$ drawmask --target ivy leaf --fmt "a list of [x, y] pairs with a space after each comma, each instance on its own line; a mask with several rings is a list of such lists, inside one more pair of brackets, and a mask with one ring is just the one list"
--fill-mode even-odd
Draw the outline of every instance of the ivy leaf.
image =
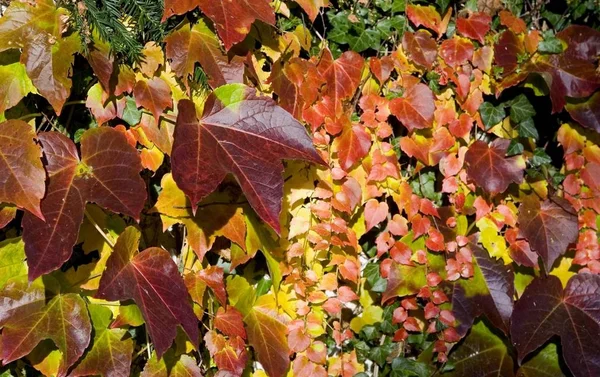
[[492, 20], [490, 16], [482, 12], [476, 12], [471, 14], [470, 14], [468, 18], [461, 17], [457, 19], [456, 26], [458, 33], [464, 36], [478, 41], [483, 45], [485, 41], [484, 38], [486, 34], [490, 29]]
[[83, 354], [90, 341], [92, 327], [90, 321], [85, 301], [78, 295], [73, 293], [59, 293], [51, 297], [45, 293], [48, 288], [40, 278], [30, 283], [24, 276], [11, 280], [0, 293], [0, 328], [2, 328], [2, 346], [0, 350], [0, 358], [5, 365], [28, 354], [43, 340], [50, 338], [62, 353], [62, 358], [58, 372], [58, 376], [65, 376], [67, 371]]
[[177, 325], [181, 325], [194, 346], [198, 347], [199, 334], [197, 321], [188, 299], [188, 295], [185, 285], [176, 265], [171, 258], [168, 252], [159, 248], [150, 248], [138, 253], [137, 249], [141, 233], [133, 227], [128, 227], [120, 236], [106, 265], [106, 269], [102, 276], [96, 297], [112, 301], [133, 299], [141, 310], [159, 358], [164, 354], [175, 338]]
[[437, 44], [428, 31], [420, 29], [413, 33], [408, 31], [403, 34], [402, 41], [402, 45], [414, 62], [430, 70], [437, 56]]
[[0, 66], [0, 114], [19, 103], [23, 97], [30, 93], [37, 93], [37, 91], [27, 74], [24, 65], [18, 61], [14, 63]]
[[267, 0], [193, 0], [189, 1], [171, 0], [166, 0], [164, 7], [163, 22], [173, 15], [183, 14], [200, 6], [201, 11], [213, 21], [220, 37], [225, 46], [227, 51], [236, 43], [242, 41], [249, 32], [253, 22], [257, 19], [271, 25], [275, 25], [275, 15]]
[[147, 362], [143, 370], [140, 375], [140, 377], [202, 377], [203, 375], [194, 358], [184, 354], [177, 359], [173, 352], [167, 352], [162, 359], [158, 360], [156, 352], [153, 352], [151, 357]]
[[479, 140], [473, 143], [469, 148], [465, 156], [465, 161], [467, 165], [467, 174], [478, 186], [483, 188], [487, 192], [495, 194], [503, 192], [507, 189], [510, 183], [519, 183], [523, 180], [524, 163], [521, 156], [505, 157], [510, 141], [505, 139], [495, 139], [489, 147], [487, 143]]
[[178, 185], [190, 199], [194, 212], [198, 202], [216, 189], [229, 172], [233, 174], [242, 188], [249, 202], [263, 220], [279, 233], [280, 227], [279, 220], [283, 191], [282, 166], [281, 159], [302, 159], [318, 163], [323, 163], [305, 130], [292, 116], [268, 98], [255, 95], [255, 90], [240, 84], [230, 84], [216, 89], [206, 102], [202, 118], [198, 121], [193, 102], [185, 100], [180, 101], [172, 154], [173, 176]]
[[88, 307], [94, 330], [94, 336], [91, 347], [74, 369], [69, 375], [73, 377], [94, 375], [109, 376], [129, 376], [134, 345], [132, 338], [122, 339], [128, 332], [123, 329], [109, 329], [112, 315], [110, 309], [104, 306], [98, 305], [89, 305]]
[[181, 25], [165, 39], [166, 45], [166, 55], [171, 61], [171, 66], [174, 72], [188, 82], [189, 76], [194, 74], [195, 62], [200, 64], [209, 77], [209, 84], [214, 88], [230, 83], [243, 83], [244, 63], [236, 58], [230, 62], [227, 56], [221, 50], [221, 46], [217, 37], [209, 28], [204, 19], [199, 19], [197, 23], [192, 26], [186, 22]]
[[592, 377], [600, 374], [600, 343], [596, 341], [600, 335], [600, 317], [597, 304], [600, 300], [600, 276], [583, 273], [574, 275], [568, 282], [564, 291], [560, 281], [557, 277], [537, 278], [528, 285], [520, 299], [516, 302], [511, 326], [511, 336], [517, 350], [519, 362], [556, 335], [560, 336], [564, 360], [571, 371], [576, 376]]
[[36, 135], [33, 127], [21, 120], [8, 120], [0, 124], [0, 175], [2, 179], [3, 188], [0, 192], [0, 202], [11, 203], [30, 212], [41, 219], [44, 218], [40, 206], [40, 200], [44, 197], [45, 187], [45, 172], [42, 164], [40, 147], [35, 143]]
[[464, 342], [451, 353], [449, 357], [449, 362], [453, 364], [454, 370], [443, 376], [456, 377], [487, 376], [497, 376], [510, 377], [514, 376], [513, 365], [513, 361], [507, 348], [502, 339], [498, 337], [487, 327], [483, 321], [480, 321], [474, 325]]
[[523, 121], [519, 123], [517, 129], [520, 137], [529, 138], [539, 139], [539, 134], [532, 118], [528, 118]]
[[355, 163], [359, 161], [368, 154], [371, 146], [371, 137], [362, 124], [351, 124], [345, 126], [340, 136], [335, 139], [334, 146], [338, 152], [338, 154], [340, 165], [344, 170], [349, 171]]
[[584, 99], [568, 99], [565, 107], [573, 119], [583, 126], [600, 133], [600, 91], [594, 93], [591, 97]]
[[518, 220], [520, 233], [528, 240], [531, 247], [542, 258], [547, 272], [550, 271], [556, 259], [566, 252], [568, 245], [576, 241], [579, 232], [576, 212], [569, 202], [561, 198], [555, 197], [550, 200], [548, 199], [541, 201], [535, 196], [529, 196], [523, 201], [519, 210], [519, 215]]
[[139, 174], [142, 168], [138, 151], [128, 143], [125, 133], [109, 127], [98, 127], [86, 131], [81, 138], [81, 161], [79, 158], [75, 144], [65, 136], [56, 132], [45, 132], [38, 135], [47, 163], [46, 168], [49, 178], [46, 195], [40, 204], [45, 222], [26, 212], [23, 221], [23, 236], [31, 280], [60, 267], [71, 255], [78, 236], [79, 227], [83, 219], [85, 205], [88, 201], [92, 201], [103, 207], [138, 219], [146, 198], [145, 184]]
[[16, 238], [10, 238], [0, 242], [0, 291], [8, 281], [13, 278], [21, 275], [25, 275], [27, 272], [26, 266], [24, 262], [25, 258], [24, 245], [20, 237]]
[[485, 126], [487, 130], [488, 129], [503, 121], [503, 120], [506, 115], [503, 105], [495, 106], [488, 102], [483, 102], [480, 106], [478, 111]]
[[435, 105], [433, 93], [429, 87], [421, 83], [419, 83], [408, 88], [402, 97], [393, 99], [389, 105], [391, 113], [397, 117], [407, 129], [411, 132], [415, 129], [429, 128], [433, 125]]
[[473, 243], [468, 244], [474, 255], [474, 274], [472, 279], [467, 280], [461, 279], [455, 284], [452, 299], [453, 312], [460, 324], [456, 327], [458, 333], [464, 336], [477, 317], [483, 314], [498, 328], [506, 334], [509, 334], [509, 325], [513, 307], [514, 283], [514, 274], [511, 266], [505, 266], [501, 260], [495, 260], [490, 257], [487, 251]]
[[527, 119], [532, 117], [537, 113], [527, 98], [524, 94], [520, 94], [509, 102], [510, 110], [510, 116], [512, 121], [516, 123], [521, 123]]

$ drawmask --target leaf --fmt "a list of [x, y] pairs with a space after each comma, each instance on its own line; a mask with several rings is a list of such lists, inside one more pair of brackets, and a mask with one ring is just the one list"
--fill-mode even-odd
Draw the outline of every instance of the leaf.
[[246, 339], [246, 332], [244, 328], [243, 319], [242, 314], [234, 307], [230, 306], [225, 309], [221, 306], [217, 311], [214, 322], [215, 326], [218, 330], [222, 332], [226, 335], [231, 337], [238, 336], [243, 339]]
[[128, 143], [126, 135], [122, 132], [108, 127], [100, 127], [87, 130], [81, 138], [81, 161], [74, 143], [63, 135], [56, 132], [47, 132], [39, 134], [38, 138], [41, 142], [47, 164], [46, 168], [49, 178], [46, 195], [40, 204], [45, 222], [27, 213], [23, 219], [23, 237], [29, 270], [30, 280], [59, 268], [71, 255], [78, 236], [79, 227], [83, 219], [86, 202], [92, 201], [105, 208], [138, 219], [146, 198], [145, 184], [138, 173], [142, 169], [138, 151]]
[[164, 8], [163, 22], [172, 15], [183, 14], [199, 6], [203, 13], [213, 21], [220, 37], [224, 44], [227, 51], [236, 43], [241, 42], [249, 32], [252, 24], [257, 19], [271, 25], [275, 25], [275, 15], [267, 0], [188, 0], [184, 1], [176, 0], [166, 0]]
[[69, 375], [73, 377], [82, 376], [96, 375], [116, 377], [121, 376], [125, 377], [130, 375], [130, 369], [134, 345], [132, 338], [122, 339], [128, 332], [123, 329], [109, 329], [112, 315], [110, 310], [106, 307], [98, 305], [89, 305], [88, 307], [94, 330], [94, 336], [91, 347], [74, 369]]
[[389, 212], [389, 208], [386, 202], [379, 202], [375, 199], [370, 199], [365, 203], [364, 210], [364, 214], [366, 225], [366, 230], [367, 232], [374, 227], [386, 219]]
[[167, 107], [173, 107], [171, 95], [171, 90], [167, 83], [162, 78], [154, 77], [149, 80], [138, 80], [133, 90], [137, 107], [143, 107], [149, 110], [153, 115], [156, 121], [158, 122], [160, 117]]
[[[364, 60], [360, 55], [353, 51], [345, 51], [338, 59], [334, 60], [332, 55], [329, 49], [324, 49], [321, 60], [318, 66], [318, 71], [326, 82], [326, 94], [330, 96], [336, 109], [341, 105], [343, 101], [351, 98], [354, 94], [360, 82], [362, 72], [364, 64]], [[340, 113], [336, 110], [336, 114]]]
[[433, 125], [435, 105], [433, 93], [429, 87], [421, 82], [406, 89], [403, 97], [393, 99], [389, 105], [391, 113], [397, 117], [407, 129], [411, 132], [417, 129], [429, 128]]
[[485, 42], [484, 37], [490, 29], [492, 20], [490, 16], [484, 13], [480, 12], [477, 12], [470, 14], [468, 18], [461, 17], [457, 19], [456, 26], [458, 33], [464, 36], [478, 41], [482, 44], [486, 43]]
[[26, 274], [27, 272], [25, 261], [24, 245], [20, 237], [16, 238], [10, 238], [0, 242], [0, 290], [2, 290], [6, 283], [14, 277]]
[[338, 150], [338, 155], [342, 169], [348, 171], [359, 161], [368, 154], [371, 146], [371, 136], [365, 129], [365, 127], [359, 124], [353, 124], [349, 127], [345, 126], [340, 136], [335, 139], [333, 147]]
[[51, 339], [61, 352], [62, 356], [61, 364], [58, 370], [58, 376], [65, 376], [67, 371], [83, 354], [90, 341], [91, 325], [85, 301], [78, 295], [73, 293], [60, 293], [51, 297], [47, 296], [45, 284], [39, 279], [29, 283], [25, 276], [11, 280], [0, 293], [0, 328], [2, 328], [2, 346], [0, 350], [0, 358], [5, 365], [30, 353], [42, 340]]
[[532, 117], [537, 113], [527, 98], [524, 94], [520, 94], [516, 97], [510, 101], [510, 116], [512, 121], [516, 123], [521, 123], [527, 119]]
[[513, 308], [514, 282], [514, 274], [510, 265], [506, 266], [502, 261], [493, 259], [489, 256], [487, 251], [470, 242], [469, 247], [472, 251], [474, 258], [474, 274], [472, 279], [460, 279], [455, 283], [452, 298], [452, 310], [459, 324], [456, 328], [458, 333], [464, 336], [476, 318], [483, 314], [499, 329], [508, 335], [510, 328], [509, 326]]
[[414, 62], [430, 70], [437, 57], [437, 43], [432, 37], [430, 33], [424, 30], [418, 30], [413, 33], [408, 31], [403, 34], [402, 41], [402, 45]]
[[562, 370], [560, 364], [560, 359], [557, 346], [553, 343], [548, 343], [542, 350], [529, 360], [524, 363], [518, 370], [516, 377], [566, 377], [565, 373]]
[[166, 45], [166, 52], [167, 58], [171, 59], [171, 67], [176, 74], [184, 79], [187, 84], [189, 76], [194, 74], [195, 62], [200, 64], [209, 77], [209, 84], [214, 88], [230, 83], [243, 83], [244, 66], [243, 62], [236, 58], [230, 62], [227, 56], [221, 50], [220, 42], [216, 36], [209, 28], [204, 19], [199, 19], [197, 23], [191, 26], [186, 22], [181, 25], [165, 39]]
[[474, 325], [464, 342], [459, 344], [449, 357], [449, 361], [454, 366], [454, 370], [443, 376], [456, 377], [487, 376], [495, 376], [510, 377], [514, 376], [513, 365], [513, 361], [507, 348], [502, 339], [498, 337], [487, 327], [483, 321], [480, 321]]
[[553, 276], [546, 278], [536, 278], [526, 289], [515, 305], [511, 327], [511, 336], [518, 353], [518, 359], [521, 363], [525, 357], [547, 342], [552, 337], [557, 335], [561, 338], [562, 352], [565, 362], [574, 376], [597, 376], [600, 372], [600, 344], [596, 341], [600, 334], [600, 317], [597, 308], [597, 304], [600, 300], [600, 276], [582, 273], [572, 276], [564, 290], [559, 279]]
[[198, 341], [199, 335], [197, 321], [190, 305], [186, 288], [176, 265], [172, 260], [168, 252], [159, 248], [149, 248], [138, 254], [137, 250], [141, 233], [133, 227], [128, 227], [120, 236], [108, 261], [106, 269], [102, 276], [96, 297], [112, 301], [133, 299], [141, 310], [157, 353], [160, 358], [175, 339], [177, 324], [181, 325], [194, 346], [198, 347]]
[[282, 166], [281, 159], [301, 159], [323, 164], [305, 130], [289, 113], [279, 107], [269, 98], [257, 96], [253, 89], [240, 84], [229, 84], [216, 89], [207, 100], [202, 118], [198, 121], [193, 102], [185, 100], [180, 100], [172, 154], [173, 176], [177, 185], [189, 196], [194, 213], [197, 203], [217, 188], [229, 172], [237, 179], [249, 202], [263, 220], [279, 233], [280, 228], [279, 217], [283, 192]]
[[173, 352], [167, 352], [162, 359], [158, 360], [156, 352], [153, 352], [151, 358], [146, 363], [140, 377], [202, 377], [202, 373], [194, 358], [184, 354], [177, 359]]
[[509, 30], [505, 30], [500, 36], [497, 43], [494, 46], [494, 61], [497, 66], [503, 69], [503, 74], [505, 76], [511, 73], [517, 68], [518, 62], [518, 56], [523, 54], [525, 51], [523, 44], [513, 32]]
[[486, 128], [487, 129], [491, 128], [501, 122], [502, 122], [506, 115], [503, 105], [493, 106], [490, 102], [485, 102], [480, 105], [478, 112], [479, 111], [482, 120]]
[[235, 376], [241, 376], [245, 367], [248, 357], [243, 340], [237, 336], [226, 339], [221, 335], [211, 330], [206, 333], [204, 340], [209, 351], [220, 371], [225, 371], [229, 372]]
[[0, 202], [10, 203], [28, 211], [40, 218], [44, 218], [40, 206], [40, 200], [44, 197], [45, 189], [45, 172], [42, 164], [40, 147], [35, 143], [36, 135], [33, 127], [21, 120], [8, 120], [0, 124], [0, 176], [2, 176], [2, 189], [0, 193]]
[[443, 32], [441, 29], [442, 20], [440, 14], [436, 11], [435, 7], [431, 5], [427, 6], [409, 4], [406, 7], [406, 13], [411, 22], [417, 26], [417, 27], [422, 25], [431, 30], [435, 31], [439, 35]]
[[569, 244], [573, 243], [577, 240], [579, 232], [576, 212], [570, 204], [566, 200], [556, 197], [542, 201], [534, 196], [529, 196], [523, 201], [519, 210], [518, 222], [521, 235], [527, 238], [531, 247], [543, 260], [546, 271], [549, 272], [557, 258], [565, 253]]
[[263, 366], [269, 377], [283, 377], [286, 373], [290, 364], [288, 343], [286, 334], [287, 326], [286, 321], [277, 312], [273, 306], [274, 302], [274, 296], [270, 295], [263, 295], [258, 300], [244, 316], [249, 343], [254, 349], [257, 355], [257, 359]]
[[311, 22], [314, 22], [320, 11], [320, 8], [329, 6], [329, 0], [295, 0], [295, 2], [299, 4], [302, 8], [308, 15]]
[[443, 41], [440, 47], [440, 55], [449, 66], [455, 68], [468, 62], [473, 57], [474, 49], [472, 42], [467, 39], [454, 36], [454, 38]]
[[494, 194], [500, 193], [506, 191], [510, 183], [519, 183], [523, 180], [524, 163], [521, 156], [505, 157], [510, 141], [505, 139], [495, 139], [489, 147], [487, 143], [479, 140], [473, 143], [469, 148], [465, 156], [465, 162], [467, 165], [467, 176], [487, 192]]
[[586, 99], [568, 99], [565, 107], [573, 119], [583, 126], [600, 133], [600, 92], [595, 92], [592, 96]]
[[24, 65], [19, 62], [14, 63], [0, 66], [0, 114], [19, 103], [23, 97], [30, 93], [38, 93], [26, 72]]

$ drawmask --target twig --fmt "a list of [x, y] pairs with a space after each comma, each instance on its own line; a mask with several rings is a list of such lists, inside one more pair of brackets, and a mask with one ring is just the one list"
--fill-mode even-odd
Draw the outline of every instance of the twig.
[[109, 245], [113, 250], [114, 248], [114, 243], [108, 236], [101, 228], [89, 213], [86, 208], [84, 212], [85, 216], [88, 220], [95, 228]]

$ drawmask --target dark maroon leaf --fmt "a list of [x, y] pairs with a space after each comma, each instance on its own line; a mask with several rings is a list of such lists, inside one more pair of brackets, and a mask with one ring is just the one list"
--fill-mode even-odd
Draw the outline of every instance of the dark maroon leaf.
[[552, 337], [557, 335], [561, 338], [562, 352], [566, 363], [575, 377], [596, 377], [600, 375], [600, 301], [600, 275], [586, 274], [577, 274], [570, 279], [564, 291], [560, 281], [557, 277], [537, 278], [526, 288], [521, 298], [516, 302], [511, 323], [511, 336], [517, 350], [519, 362], [523, 361], [525, 357], [546, 343]]
[[599, 133], [600, 133], [600, 92], [595, 92], [590, 98], [584, 99], [573, 99], [567, 100], [565, 107], [573, 119], [585, 127], [592, 129]]
[[100, 281], [97, 297], [112, 301], [133, 299], [141, 310], [159, 358], [168, 349], [175, 338], [178, 324], [182, 326], [194, 346], [198, 347], [199, 334], [197, 321], [188, 298], [188, 294], [185, 285], [176, 265], [171, 258], [168, 252], [160, 248], [150, 248], [138, 253], [139, 240], [141, 235], [139, 231], [132, 227], [127, 227], [118, 239], [113, 252], [107, 261], [106, 268]]
[[87, 130], [81, 138], [81, 148], [82, 160], [79, 159], [75, 144], [62, 134], [55, 132], [40, 133], [39, 137], [47, 163], [46, 168], [49, 178], [49, 182], [45, 198], [40, 203], [45, 222], [27, 212], [23, 219], [23, 237], [29, 270], [30, 280], [59, 268], [71, 255], [73, 247], [78, 238], [79, 227], [83, 219], [85, 203], [94, 202], [107, 209], [138, 219], [146, 197], [145, 183], [138, 174], [142, 169], [139, 154], [128, 142], [125, 133], [109, 127], [101, 127]]
[[323, 163], [304, 127], [287, 112], [278, 106], [270, 98], [258, 96], [253, 89], [240, 84], [230, 84], [216, 89], [207, 100], [202, 117], [198, 121], [194, 104], [187, 100], [180, 101], [172, 154], [173, 176], [177, 184], [191, 200], [195, 211], [197, 203], [217, 188], [229, 172], [237, 179], [249, 202], [263, 220], [278, 232], [280, 228], [279, 219], [283, 194], [282, 159], [302, 159], [318, 163]]
[[497, 43], [494, 47], [494, 57], [496, 65], [503, 68], [503, 74], [506, 75], [514, 71], [518, 63], [518, 55], [524, 53], [524, 48], [523, 44], [515, 34], [509, 30], [505, 30], [500, 36]]
[[508, 187], [510, 183], [520, 183], [523, 177], [524, 163], [520, 156], [506, 157], [506, 152], [511, 141], [504, 139], [497, 139], [492, 142], [490, 146], [483, 141], [476, 141], [470, 146], [465, 156], [465, 161], [467, 165], [467, 174], [478, 186], [491, 193], [500, 193], [505, 191]]

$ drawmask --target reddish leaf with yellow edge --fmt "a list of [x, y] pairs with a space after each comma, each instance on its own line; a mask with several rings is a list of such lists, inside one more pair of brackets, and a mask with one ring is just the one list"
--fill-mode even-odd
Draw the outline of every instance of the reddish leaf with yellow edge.
[[237, 336], [227, 339], [214, 331], [208, 331], [204, 337], [206, 345], [217, 366], [220, 371], [226, 371], [235, 376], [241, 376], [246, 364], [248, 357], [244, 342], [241, 338]]
[[40, 200], [44, 197], [45, 187], [45, 172], [41, 161], [42, 153], [40, 148], [35, 142], [36, 135], [33, 127], [21, 120], [8, 120], [0, 124], [0, 176], [2, 176], [2, 187], [0, 191], [0, 202], [11, 203], [30, 212], [39, 218], [44, 219], [40, 206]]
[[280, 228], [279, 217], [283, 192], [282, 159], [302, 159], [318, 163], [323, 163], [304, 127], [269, 98], [257, 96], [255, 90], [240, 84], [230, 84], [216, 89], [209, 97], [204, 107], [204, 114], [199, 121], [196, 115], [195, 107], [191, 101], [183, 100], [179, 102], [179, 110], [172, 154], [173, 176], [178, 185], [190, 199], [194, 212], [198, 202], [215, 190], [228, 173], [234, 174], [249, 202], [263, 220], [279, 233]]
[[350, 127], [346, 126], [339, 137], [335, 139], [334, 145], [338, 152], [338, 156], [340, 161], [340, 166], [347, 171], [357, 162], [367, 155], [371, 146], [371, 137], [362, 124], [352, 124]]
[[402, 45], [404, 49], [415, 63], [430, 69], [435, 61], [437, 56], [437, 43], [432, 37], [430, 33], [424, 30], [418, 30], [415, 32], [405, 32], [402, 39]]
[[209, 77], [209, 84], [214, 88], [230, 83], [239, 83], [243, 82], [244, 65], [239, 59], [235, 59], [230, 62], [227, 56], [221, 50], [220, 42], [216, 36], [209, 28], [204, 19], [199, 19], [197, 23], [192, 26], [187, 23], [181, 25], [165, 39], [166, 45], [166, 52], [167, 58], [171, 60], [171, 66], [174, 72], [188, 82], [189, 76], [193, 75], [195, 64], [200, 62], [200, 64]]
[[182, 278], [176, 265], [171, 258], [168, 252], [160, 248], [150, 248], [138, 253], [138, 247], [141, 233], [133, 227], [127, 227], [118, 239], [113, 252], [109, 257], [96, 297], [112, 301], [133, 299], [142, 312], [149, 333], [159, 357], [168, 349], [175, 338], [177, 325], [181, 325], [194, 346], [198, 347], [199, 331], [197, 321], [188, 298], [188, 294]]
[[46, 169], [49, 179], [46, 195], [42, 201], [41, 208], [45, 221], [26, 213], [23, 219], [23, 239], [25, 243], [30, 280], [57, 269], [70, 257], [78, 237], [79, 227], [83, 219], [85, 203], [94, 202], [104, 208], [138, 219], [146, 198], [145, 184], [139, 174], [142, 169], [139, 154], [128, 142], [125, 133], [109, 127], [100, 127], [87, 130], [81, 138], [81, 149], [82, 159], [80, 160], [74, 143], [63, 135], [56, 132], [41, 133], [38, 137], [41, 143], [47, 164]]
[[592, 96], [586, 99], [578, 99], [568, 100], [565, 108], [569, 113], [573, 119], [583, 126], [600, 133], [600, 92], [595, 92]]
[[243, 319], [242, 314], [234, 307], [230, 306], [225, 309], [221, 306], [217, 311], [214, 322], [216, 328], [228, 336], [238, 336], [243, 339], [246, 339], [246, 332], [244, 328]]
[[545, 266], [546, 271], [550, 271], [556, 259], [567, 251], [568, 245], [576, 241], [579, 233], [576, 213], [572, 206], [566, 200], [556, 197], [542, 201], [535, 196], [529, 196], [524, 200], [519, 209], [519, 215], [518, 220], [520, 232], [529, 242], [531, 249], [541, 256]]
[[457, 19], [456, 26], [458, 33], [464, 36], [478, 41], [483, 45], [485, 41], [485, 36], [490, 29], [492, 20], [490, 16], [484, 13], [480, 12], [476, 12], [471, 14], [470, 14], [468, 18], [461, 17]]
[[421, 83], [408, 87], [402, 98], [396, 98], [391, 101], [389, 106], [391, 113], [397, 117], [407, 129], [411, 132], [417, 129], [429, 128], [433, 125], [435, 105], [433, 93], [429, 87]]
[[273, 10], [270, 6], [268, 0], [166, 0], [163, 15], [163, 22], [172, 15], [183, 14], [189, 11], [193, 10], [197, 7], [213, 21], [220, 37], [224, 44], [227, 51], [236, 43], [242, 41], [249, 32], [252, 24], [257, 19], [271, 25], [275, 25], [275, 15]]
[[336, 114], [340, 114], [337, 109], [341, 108], [343, 101], [351, 98], [354, 94], [360, 82], [361, 74], [364, 64], [364, 60], [360, 55], [355, 52], [351, 51], [344, 52], [339, 58], [334, 60], [332, 55], [329, 49], [325, 49], [322, 54], [321, 59], [317, 68], [319, 73], [326, 82], [326, 95], [330, 96], [333, 103], [336, 109]]
[[522, 156], [506, 157], [506, 152], [511, 141], [504, 139], [496, 139], [489, 145], [483, 141], [478, 140], [471, 145], [465, 156], [465, 162], [467, 165], [467, 173], [469, 178], [486, 191], [493, 194], [504, 192], [508, 187], [510, 183], [520, 183], [523, 178], [523, 173], [525, 166]]
[[133, 90], [137, 107], [143, 107], [149, 110], [154, 116], [156, 121], [158, 122], [162, 114], [166, 109], [172, 106], [171, 90], [166, 82], [162, 79], [158, 77], [154, 77], [149, 80], [138, 80]]
[[598, 310], [598, 302], [600, 302], [600, 275], [583, 273], [574, 275], [568, 282], [564, 290], [560, 280], [556, 277], [538, 278], [528, 285], [520, 299], [516, 302], [513, 314], [511, 328], [511, 336], [518, 353], [518, 359], [520, 363], [531, 353], [546, 343], [552, 337], [559, 335], [562, 347], [562, 354], [566, 363], [573, 375], [580, 377], [591, 377], [600, 375], [600, 344], [597, 340], [600, 335], [600, 314]]
[[466, 63], [472, 59], [474, 50], [472, 42], [464, 38], [456, 37], [443, 41], [440, 48], [440, 55], [448, 65], [455, 68]]
[[442, 21], [440, 14], [437, 11], [433, 5], [426, 6], [410, 4], [406, 6], [406, 11], [407, 15], [411, 22], [417, 26], [421, 26], [422, 25], [427, 28], [434, 31], [439, 35], [442, 33], [441, 27]]
[[68, 370], [83, 354], [90, 341], [92, 327], [90, 321], [85, 301], [78, 294], [70, 293], [58, 293], [52, 297], [46, 291], [50, 289], [56, 291], [56, 282], [51, 282], [48, 287], [39, 279], [29, 283], [24, 275], [9, 281], [0, 292], [0, 327], [2, 331], [2, 345], [0, 349], [0, 358], [4, 365], [28, 355], [42, 340], [51, 339], [61, 352], [62, 356], [58, 370], [58, 376], [65, 376]]
[[129, 376], [133, 350], [133, 340], [130, 338], [126, 338], [127, 331], [124, 329], [109, 329], [112, 315], [110, 309], [104, 306], [96, 305], [90, 305], [88, 306], [94, 330], [94, 336], [91, 347], [74, 369], [69, 375], [73, 377], [83, 376], [98, 375], [109, 377], [125, 377]]
[[320, 11], [320, 8], [327, 7], [329, 6], [329, 0], [295, 0], [295, 2], [299, 4], [302, 8], [308, 15], [311, 22], [314, 22]]
[[221, 305], [226, 305], [227, 301], [227, 295], [224, 282], [223, 268], [215, 266], [211, 266], [198, 272], [198, 277], [205, 282], [208, 287], [212, 290]]
[[369, 199], [366, 203], [364, 209], [364, 214], [366, 225], [366, 230], [367, 232], [387, 218], [389, 208], [386, 202], [379, 202], [375, 199]]

